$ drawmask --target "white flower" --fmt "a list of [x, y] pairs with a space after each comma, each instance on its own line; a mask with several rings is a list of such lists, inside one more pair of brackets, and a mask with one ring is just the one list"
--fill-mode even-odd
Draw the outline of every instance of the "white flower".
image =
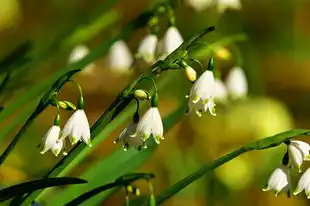
[[146, 36], [141, 42], [138, 49], [137, 56], [138, 58], [142, 58], [146, 63], [153, 63], [155, 60], [155, 56], [156, 48], [158, 40], [158, 39], [157, 35], [153, 34], [150, 34]]
[[197, 11], [201, 11], [211, 6], [213, 2], [213, 0], [186, 0], [186, 3]]
[[180, 33], [176, 27], [174, 26], [170, 26], [172, 27], [169, 27], [164, 36], [163, 41], [163, 49], [164, 55], [168, 55], [174, 51], [176, 49], [183, 43], [183, 39]]
[[228, 9], [239, 10], [241, 9], [241, 4], [240, 0], [216, 0], [218, 1], [217, 4], [217, 9], [219, 13], [223, 13], [224, 12]]
[[186, 97], [189, 98], [188, 107], [190, 112], [194, 110], [198, 116], [202, 116], [202, 112], [207, 112], [205, 111], [209, 110], [211, 115], [216, 116], [215, 109], [215, 104], [213, 99], [214, 97], [214, 88], [215, 90], [214, 76], [212, 71], [207, 70], [201, 75], [191, 88], [189, 96]]
[[161, 117], [159, 111], [157, 107], [151, 107], [142, 117], [138, 123], [137, 125], [136, 132], [133, 136], [134, 137], [136, 136], [142, 138], [144, 142], [145, 141], [152, 135], [156, 143], [158, 144], [160, 143], [160, 139], [164, 139], [163, 136], [163, 125]]
[[[78, 61], [82, 59], [89, 54], [89, 50], [87, 46], [85, 45], [76, 45], [78, 46], [74, 47], [70, 54], [68, 62], [71, 63], [77, 62]], [[88, 73], [92, 72], [95, 66], [93, 63], [89, 63], [84, 69], [85, 72]]]
[[122, 40], [117, 40], [119, 41], [114, 42], [110, 49], [109, 54], [109, 66], [112, 70], [113, 71], [121, 73], [125, 73], [129, 72], [130, 67], [131, 67], [133, 62], [133, 58], [131, 53], [126, 43]]
[[300, 141], [291, 141], [289, 145], [288, 144], [288, 149], [289, 159], [291, 164], [298, 169], [299, 172], [301, 172], [301, 167], [303, 163], [303, 161], [308, 160], [310, 160], [309, 158], [309, 154], [310, 146], [308, 143]]
[[132, 147], [137, 148], [135, 149], [141, 150], [142, 148], [146, 148], [145, 142], [143, 140], [140, 136], [134, 136], [134, 135], [136, 132], [137, 124], [135, 123], [131, 123], [128, 127], [124, 129], [114, 142], [120, 144], [121, 146], [125, 151]]
[[79, 140], [83, 140], [87, 145], [91, 147], [90, 130], [88, 121], [85, 113], [84, 110], [79, 109], [74, 112], [65, 125], [63, 131], [61, 139], [64, 140], [68, 135], [72, 144], [76, 144]]
[[42, 143], [44, 144], [43, 149], [40, 153], [43, 154], [47, 152], [48, 150], [52, 149], [56, 142], [59, 138], [60, 132], [60, 127], [55, 125], [53, 125], [48, 131], [42, 139]]
[[57, 157], [61, 151], [63, 147], [63, 140], [59, 139], [60, 140], [56, 140], [55, 144], [52, 146], [51, 150], [53, 154]]
[[223, 82], [219, 79], [215, 79], [214, 93], [214, 97], [215, 101], [222, 102], [226, 102], [227, 100], [228, 94], [225, 86]]
[[230, 70], [230, 71], [227, 78], [226, 83], [227, 88], [228, 92], [232, 98], [233, 99], [238, 99], [242, 98], [246, 96], [248, 91], [248, 86], [247, 82], [246, 77], [243, 70], [239, 67], [235, 67]]
[[298, 182], [297, 187], [293, 193], [295, 195], [296, 195], [303, 191], [304, 190], [305, 190], [306, 195], [309, 200], [310, 198], [310, 169], [309, 167], [306, 171], [301, 177]]
[[267, 186], [262, 190], [265, 191], [271, 190], [275, 191], [275, 195], [277, 196], [278, 195], [282, 192], [284, 193], [289, 191], [290, 185], [289, 169], [287, 166], [283, 165], [278, 168], [274, 170], [269, 179]]

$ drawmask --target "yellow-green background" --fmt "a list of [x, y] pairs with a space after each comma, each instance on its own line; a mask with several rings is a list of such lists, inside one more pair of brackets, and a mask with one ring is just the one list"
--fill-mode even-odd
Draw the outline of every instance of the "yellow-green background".
[[[254, 140], [293, 128], [310, 128], [310, 80], [310, 35], [309, 18], [310, 0], [243, 0], [241, 11], [229, 11], [219, 15], [214, 7], [198, 13], [181, 2], [176, 10], [176, 18], [177, 26], [185, 39], [207, 26], [217, 25], [217, 32], [205, 39], [211, 43], [224, 37], [239, 33], [246, 33], [247, 41], [228, 46], [233, 56], [228, 60], [216, 58], [217, 68], [225, 77], [230, 68], [236, 64], [236, 47], [240, 49], [244, 67], [249, 83], [249, 95], [246, 100], [229, 104], [225, 107], [217, 106], [218, 117], [212, 117], [208, 114], [201, 118], [192, 115], [186, 116], [167, 133], [166, 137], [152, 156], [138, 171], [153, 172], [158, 176], [153, 181], [156, 193], [165, 189], [206, 162], [214, 160], [230, 151]], [[150, 8], [154, 1], [138, 0], [119, 0], [107, 16], [94, 23], [98, 17], [104, 15], [105, 0], [31, 0], [0, 0], [0, 60], [17, 46], [28, 40], [33, 43], [31, 56], [39, 59], [35, 66], [21, 72], [14, 78], [1, 101], [4, 106], [12, 104], [38, 82], [42, 81], [49, 75], [66, 64], [70, 51], [74, 44], [85, 42], [91, 49], [120, 31], [125, 24], [146, 9]], [[251, 205], [255, 206], [268, 205], [308, 205], [304, 194], [289, 199], [284, 195], [275, 198], [272, 192], [262, 192], [261, 188], [266, 182], [272, 170], [281, 164], [284, 147], [245, 154], [209, 174], [163, 204], [169, 206], [188, 205], [192, 206]], [[0, 183], [4, 186], [41, 177], [51, 167], [58, 161], [52, 154], [40, 155], [37, 145], [53, 121], [55, 109], [51, 108], [41, 114], [0, 169]], [[95, 61], [96, 67], [92, 72], [82, 72], [74, 78], [80, 82], [84, 89], [87, 115], [92, 124], [136, 74], [121, 76], [113, 74], [107, 66], [105, 56]], [[160, 94], [160, 111], [164, 117], [185, 101], [184, 96], [190, 88], [182, 71], [173, 71], [170, 80]], [[120, 128], [109, 136], [71, 175], [77, 175], [119, 147], [112, 143], [122, 128]], [[84, 37], [77, 34], [76, 38], [65, 40], [76, 28], [90, 25], [94, 25]], [[61, 94], [62, 98], [76, 101], [77, 90], [72, 86], [66, 86]], [[128, 42], [134, 53], [145, 31], [138, 30]], [[123, 191], [109, 199], [101, 205], [120, 205], [125, 200]], [[0, 124], [3, 130], [10, 122], [27, 110], [27, 104]], [[5, 148], [21, 125], [9, 134], [1, 144], [1, 151]], [[62, 120], [68, 118], [71, 112], [62, 112]], [[101, 30], [102, 25], [110, 22], [109, 26]], [[53, 48], [60, 42], [62, 46]], [[102, 169], [102, 177], [106, 173]]]

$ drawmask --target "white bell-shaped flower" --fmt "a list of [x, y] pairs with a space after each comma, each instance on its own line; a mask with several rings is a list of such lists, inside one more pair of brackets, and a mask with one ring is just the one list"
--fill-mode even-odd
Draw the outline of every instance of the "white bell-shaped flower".
[[89, 124], [85, 113], [83, 109], [77, 109], [69, 119], [65, 125], [63, 130], [61, 139], [64, 140], [64, 138], [69, 137], [71, 144], [76, 144], [79, 140], [83, 140], [87, 145], [91, 147], [90, 130]]
[[152, 135], [154, 139], [157, 144], [161, 143], [160, 142], [160, 139], [164, 139], [163, 134], [163, 125], [161, 117], [159, 111], [157, 107], [151, 107], [142, 117], [138, 123], [137, 125], [136, 132], [133, 136], [134, 137], [139, 137], [143, 139], [143, 141], [146, 141]]
[[274, 190], [276, 196], [282, 193], [288, 192], [290, 187], [290, 182], [289, 169], [287, 166], [283, 165], [274, 170], [269, 179], [268, 182], [267, 186], [262, 190], [264, 191]]
[[304, 174], [303, 174], [299, 180], [296, 188], [294, 192], [292, 193], [295, 195], [296, 195], [303, 191], [304, 189], [305, 191], [305, 193], [308, 199], [310, 199], [310, 168], [308, 168]]
[[134, 136], [134, 135], [136, 132], [137, 124], [135, 123], [130, 123], [127, 128], [124, 129], [114, 142], [115, 143], [120, 144], [121, 147], [126, 151], [130, 148], [135, 148], [139, 150], [143, 149], [141, 148], [146, 148], [145, 142], [143, 141], [142, 137], [138, 136]]
[[214, 96], [215, 102], [226, 102], [228, 97], [228, 94], [224, 83], [219, 79], [215, 79], [214, 92]]
[[158, 39], [157, 35], [153, 34], [149, 34], [142, 40], [138, 48], [137, 56], [138, 58], [142, 58], [146, 63], [153, 63], [155, 60], [155, 54], [158, 41]]
[[[86, 45], [82, 45], [83, 44], [79, 45], [76, 45], [78, 46], [74, 47], [70, 54], [68, 62], [71, 63], [77, 62], [78, 61], [82, 59], [90, 53], [89, 49]], [[92, 62], [85, 67], [83, 71], [86, 73], [91, 73], [95, 66]]]
[[212, 71], [207, 70], [201, 75], [191, 88], [189, 96], [186, 97], [189, 98], [188, 107], [189, 111], [187, 112], [195, 111], [198, 116], [201, 116], [203, 111], [204, 112], [209, 111], [211, 115], [216, 116], [215, 109], [214, 96], [215, 86], [214, 75]]
[[176, 49], [183, 43], [183, 39], [180, 33], [176, 27], [174, 26], [170, 26], [172, 27], [169, 27], [164, 36], [163, 41], [163, 50], [164, 54], [162, 55], [168, 55], [174, 51]]
[[57, 157], [63, 148], [63, 140], [59, 139], [60, 140], [57, 140], [51, 149], [52, 153]]
[[117, 40], [119, 41], [114, 42], [110, 49], [109, 54], [109, 66], [112, 70], [113, 71], [117, 73], [128, 73], [133, 63], [133, 58], [131, 52], [126, 43], [122, 40]]
[[57, 125], [53, 125], [48, 131], [42, 139], [43, 149], [40, 153], [43, 154], [47, 152], [48, 150], [52, 149], [56, 142], [59, 138], [60, 132], [60, 127]]
[[186, 0], [186, 3], [197, 11], [200, 12], [198, 11], [202, 11], [211, 6], [212, 6], [213, 2], [213, 0]]
[[310, 146], [308, 143], [300, 141], [291, 141], [289, 145], [288, 146], [288, 151], [290, 163], [293, 167], [297, 168], [300, 173], [301, 171], [301, 167], [304, 161], [310, 160], [309, 158], [309, 154]]
[[232, 99], [239, 99], [243, 98], [247, 95], [248, 91], [248, 86], [246, 77], [244, 72], [241, 67], [235, 67], [230, 70], [230, 71], [227, 78], [226, 83], [227, 90]]
[[241, 4], [240, 0], [217, 0], [217, 9], [219, 13], [223, 13], [224, 12], [228, 9], [236, 10], [240, 10], [242, 6], [241, 5]]

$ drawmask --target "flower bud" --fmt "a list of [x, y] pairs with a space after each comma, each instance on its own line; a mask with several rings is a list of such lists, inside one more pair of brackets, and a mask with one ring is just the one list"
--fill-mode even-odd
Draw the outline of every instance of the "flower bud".
[[223, 47], [219, 47], [215, 49], [215, 54], [217, 58], [224, 60], [228, 60], [230, 59], [232, 55], [231, 53], [227, 48]]
[[191, 67], [187, 65], [185, 68], [185, 74], [188, 80], [192, 82], [194, 82], [196, 80], [197, 76], [196, 71]]
[[134, 91], [134, 97], [135, 97], [141, 100], [149, 100], [150, 98], [150, 96], [146, 91], [141, 89], [138, 89]]

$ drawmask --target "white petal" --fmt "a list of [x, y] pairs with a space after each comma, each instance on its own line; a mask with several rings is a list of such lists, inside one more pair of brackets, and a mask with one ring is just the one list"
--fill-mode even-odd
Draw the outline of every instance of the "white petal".
[[232, 99], [237, 99], [244, 98], [247, 94], [248, 90], [248, 86], [246, 77], [243, 70], [239, 67], [233, 67], [235, 68], [231, 69], [228, 75], [226, 82], [227, 90]]
[[114, 71], [120, 73], [125, 73], [129, 72], [130, 67], [131, 67], [133, 62], [133, 58], [131, 53], [127, 45], [123, 40], [118, 40], [120, 41], [116, 41], [111, 47], [109, 53], [109, 65], [113, 72]]
[[193, 8], [198, 11], [201, 11], [211, 6], [213, 2], [213, 0], [186, 0], [186, 3]]
[[302, 151], [293, 143], [292, 145], [292, 143], [288, 145], [288, 152], [290, 161], [292, 165], [292, 166], [296, 167], [300, 172], [301, 170], [301, 166], [303, 162], [304, 157]]
[[142, 116], [138, 124], [137, 125], [137, 131], [136, 131], [138, 135], [143, 136], [144, 140], [146, 140], [151, 135], [152, 129], [152, 112], [153, 112], [151, 107], [150, 109], [148, 109], [146, 113]]
[[214, 95], [215, 101], [223, 102], [227, 101], [228, 94], [226, 88], [224, 84], [221, 80], [217, 79], [216, 78], [214, 85]]
[[300, 149], [304, 157], [304, 160], [310, 160], [309, 157], [310, 145], [307, 143], [302, 141], [294, 140], [290, 142], [292, 143], [290, 144], [293, 144]]
[[145, 62], [149, 63], [153, 63], [155, 60], [155, 53], [158, 40], [157, 36], [154, 34], [149, 34], [151, 35], [146, 36], [141, 42], [138, 49], [138, 57], [141, 57]]
[[158, 108], [155, 107], [150, 109], [152, 109], [152, 132], [154, 140], [159, 144], [161, 138], [162, 140], [163, 138], [163, 125], [162, 121]]
[[309, 167], [300, 178], [298, 182], [297, 187], [293, 194], [296, 195], [303, 191], [304, 190], [310, 185], [310, 169]]
[[57, 157], [61, 151], [63, 147], [63, 141], [61, 140], [57, 140], [56, 142], [51, 149], [52, 153]]
[[288, 188], [289, 184], [289, 174], [288, 167], [282, 165], [278, 168], [274, 170], [270, 177], [268, 181], [268, 184], [267, 188], [263, 189], [266, 191], [267, 190], [273, 190], [277, 192], [280, 192], [287, 188]]
[[228, 9], [239, 10], [241, 9], [241, 5], [240, 0], [218, 0], [218, 4], [217, 8], [219, 13], [223, 13], [224, 12]]
[[176, 27], [172, 26], [170, 27], [169, 27], [165, 34], [163, 41], [164, 53], [169, 54], [173, 52], [176, 49], [183, 43], [183, 39], [180, 33]]
[[58, 139], [59, 137], [60, 131], [60, 127], [58, 126], [53, 125], [48, 131], [46, 135], [43, 138], [44, 147], [42, 151], [41, 150], [41, 154], [43, 154], [53, 147]]
[[87, 46], [85, 45], [79, 45], [74, 48], [73, 49], [71, 53], [68, 61], [71, 63], [76, 62], [82, 59], [89, 54], [89, 50]]

